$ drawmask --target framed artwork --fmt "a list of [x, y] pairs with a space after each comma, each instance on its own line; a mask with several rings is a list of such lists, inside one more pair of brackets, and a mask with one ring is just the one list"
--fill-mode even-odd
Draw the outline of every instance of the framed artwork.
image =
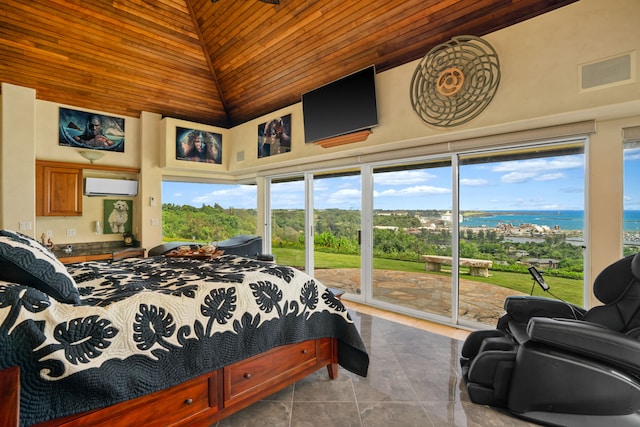
[[284, 116], [275, 118], [258, 126], [258, 158], [266, 157], [291, 151], [291, 142], [290, 138], [291, 132], [291, 114]]
[[104, 200], [104, 225], [103, 229], [104, 234], [115, 234], [132, 233], [133, 203], [131, 200], [116, 199], [114, 200]]
[[64, 146], [102, 150], [117, 152], [124, 152], [125, 140], [125, 120], [120, 118], [74, 110], [60, 107], [59, 112], [59, 145]]
[[176, 159], [187, 161], [209, 163], [222, 164], [222, 135], [217, 133], [199, 130], [176, 127]]

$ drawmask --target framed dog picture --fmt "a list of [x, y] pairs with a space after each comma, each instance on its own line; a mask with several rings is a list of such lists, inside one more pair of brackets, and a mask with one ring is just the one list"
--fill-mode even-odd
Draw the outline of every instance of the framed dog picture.
[[132, 208], [133, 202], [130, 200], [116, 199], [114, 200], [104, 200], [104, 234], [115, 234], [132, 233], [132, 219], [133, 215]]

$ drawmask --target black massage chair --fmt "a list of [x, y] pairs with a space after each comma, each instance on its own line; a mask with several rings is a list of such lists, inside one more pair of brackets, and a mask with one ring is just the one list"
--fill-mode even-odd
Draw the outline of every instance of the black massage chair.
[[[461, 357], [461, 366], [470, 399], [476, 403], [505, 408], [516, 416], [546, 425], [563, 426], [640, 426], [640, 253], [624, 258], [605, 268], [594, 281], [594, 296], [604, 304], [588, 310], [554, 299], [530, 296], [513, 296], [506, 299], [504, 307], [506, 312], [499, 320], [496, 330], [473, 331], [464, 342]], [[546, 291], [549, 287], [533, 269], [534, 278]]]

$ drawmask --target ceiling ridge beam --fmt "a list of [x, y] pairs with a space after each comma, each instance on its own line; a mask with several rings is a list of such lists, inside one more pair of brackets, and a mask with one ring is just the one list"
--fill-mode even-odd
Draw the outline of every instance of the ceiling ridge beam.
[[196, 33], [200, 42], [201, 49], [209, 68], [212, 80], [216, 90], [217, 90], [222, 108], [225, 114], [226, 120], [225, 127], [230, 127], [230, 119], [222, 88], [218, 79], [210, 56], [201, 30], [191, 2], [191, 0], [184, 0], [189, 11], [194, 27]]

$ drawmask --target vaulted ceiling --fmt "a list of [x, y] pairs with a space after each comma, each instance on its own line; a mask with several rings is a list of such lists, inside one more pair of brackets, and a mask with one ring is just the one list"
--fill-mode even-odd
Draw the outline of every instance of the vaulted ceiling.
[[456, 35], [484, 35], [571, 3], [577, 0], [282, 0], [278, 5], [255, 0], [3, 0], [0, 4], [0, 81], [36, 89], [38, 99], [120, 115], [139, 117], [141, 110], [227, 128], [239, 124], [300, 101], [302, 93], [372, 64], [380, 72], [422, 57], [434, 46]]

